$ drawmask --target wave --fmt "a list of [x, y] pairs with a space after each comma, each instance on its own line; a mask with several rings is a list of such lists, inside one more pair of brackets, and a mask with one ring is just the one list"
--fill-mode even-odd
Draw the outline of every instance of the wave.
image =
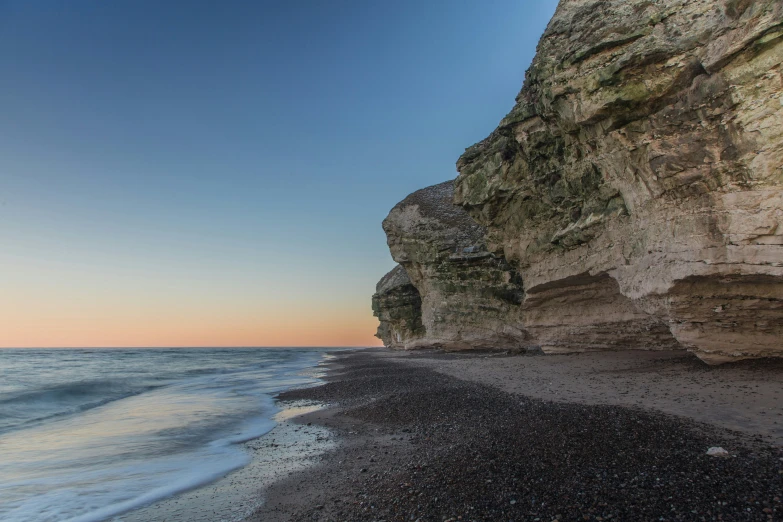
[[206, 351], [192, 352], [142, 351], [129, 355], [101, 352], [95, 354], [57, 353], [45, 358], [17, 356], [5, 374], [9, 377], [0, 388], [0, 414], [0, 520], [12, 522], [96, 522], [211, 481], [246, 464], [249, 457], [241, 443], [264, 435], [276, 425], [272, 417], [278, 410], [273, 395], [286, 388], [317, 383], [312, 369], [324, 355], [320, 352], [262, 351]]
[[[101, 522], [161, 499], [207, 484], [244, 465], [250, 460], [248, 454], [232, 447], [218, 447], [182, 455], [178, 458], [153, 460], [117, 467], [109, 471], [82, 473], [78, 476], [67, 476], [60, 479], [80, 482], [80, 488], [64, 487], [60, 481], [30, 481], [11, 485], [18, 487], [39, 488], [43, 491], [34, 498], [13, 502], [3, 513], [3, 520], [10, 522]], [[85, 506], [85, 499], [93, 500], [94, 507]], [[105, 484], [112, 484], [108, 489]]]
[[140, 394], [157, 388], [162, 385], [140, 384], [129, 379], [115, 380], [95, 380], [64, 383], [21, 392], [3, 394], [0, 398], [0, 433], [29, 426], [35, 423], [62, 416], [86, 411], [114, 401]]

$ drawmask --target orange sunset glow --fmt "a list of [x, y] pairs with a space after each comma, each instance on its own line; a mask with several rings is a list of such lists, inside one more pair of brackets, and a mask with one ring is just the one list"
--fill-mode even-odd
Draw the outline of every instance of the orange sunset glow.
[[378, 324], [371, 311], [369, 295], [372, 291], [374, 274], [367, 274], [367, 285], [346, 285], [347, 276], [335, 273], [331, 279], [279, 272], [272, 280], [264, 279], [255, 266], [221, 266], [210, 276], [160, 264], [153, 269], [135, 273], [119, 263], [108, 270], [74, 269], [71, 260], [68, 265], [25, 265], [20, 267], [0, 298], [0, 347], [72, 347], [319, 346], [379, 346], [374, 334]]
[[[189, 347], [212, 346], [246, 347], [265, 346], [347, 346], [381, 346], [380, 341], [371, 335], [377, 326], [377, 320], [365, 313], [349, 314], [350, 310], [335, 310], [330, 313], [306, 314], [296, 319], [281, 313], [276, 317], [259, 318], [249, 317], [204, 317], [197, 321], [176, 314], [156, 316], [144, 313], [131, 318], [93, 315], [82, 316], [65, 313], [49, 316], [39, 316], [34, 320], [5, 316], [0, 323], [3, 347]], [[46, 325], [39, 328], [36, 324]]]

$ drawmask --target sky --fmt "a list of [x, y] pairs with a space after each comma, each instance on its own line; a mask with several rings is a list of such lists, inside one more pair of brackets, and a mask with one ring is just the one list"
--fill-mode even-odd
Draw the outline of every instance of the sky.
[[229, 346], [378, 346], [370, 302], [377, 280], [394, 267], [380, 223], [396, 203], [415, 190], [456, 177], [455, 162], [464, 149], [487, 136], [512, 107], [539, 38], [556, 7], [556, 0], [472, 0], [190, 1], [100, 0], [54, 1], [0, 0], [0, 347]]

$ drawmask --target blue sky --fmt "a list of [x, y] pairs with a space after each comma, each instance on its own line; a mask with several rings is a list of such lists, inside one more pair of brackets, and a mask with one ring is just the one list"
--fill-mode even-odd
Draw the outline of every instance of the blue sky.
[[380, 224], [391, 207], [412, 191], [456, 176], [455, 162], [464, 149], [489, 134], [513, 104], [539, 38], [556, 6], [556, 1], [453, 1], [215, 2], [81, 1], [69, 2], [0, 0], [0, 242], [0, 268], [6, 281], [0, 299], [0, 346], [249, 344], [372, 344], [375, 324], [368, 304], [376, 281], [393, 266]]

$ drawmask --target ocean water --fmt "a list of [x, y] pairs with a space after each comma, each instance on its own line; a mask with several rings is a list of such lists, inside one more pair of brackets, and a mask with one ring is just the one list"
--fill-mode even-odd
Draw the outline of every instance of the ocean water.
[[90, 522], [110, 519], [115, 515], [214, 480], [248, 463], [249, 457], [238, 444], [269, 432], [276, 424], [270, 419], [277, 411], [272, 396], [291, 387], [318, 384], [318, 363], [329, 356], [326, 349], [60, 349], [54, 350], [0, 349], [0, 520], [7, 522]]

